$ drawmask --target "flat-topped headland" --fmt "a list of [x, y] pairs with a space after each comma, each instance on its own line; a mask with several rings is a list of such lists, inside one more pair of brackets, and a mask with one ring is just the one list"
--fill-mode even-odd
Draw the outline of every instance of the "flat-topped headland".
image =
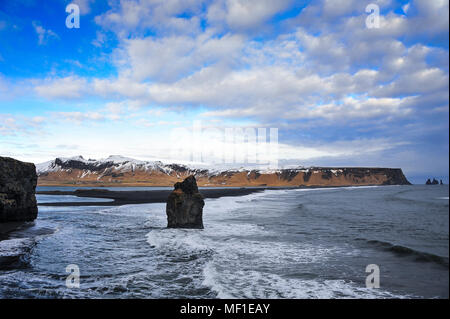
[[82, 156], [70, 158], [60, 158], [37, 165], [38, 181], [38, 186], [72, 186], [103, 187], [120, 186], [124, 187], [147, 186], [165, 186], [172, 187], [176, 182], [180, 182], [191, 175], [195, 177], [199, 187], [264, 187], [337, 186], [397, 185], [406, 185], [410, 184], [400, 168], [352, 167], [305, 167], [270, 169], [251, 169], [247, 168], [229, 169], [215, 168], [211, 169], [197, 168], [176, 164], [166, 164], [159, 162], [140, 161], [120, 156], [111, 156], [102, 160], [86, 160]]

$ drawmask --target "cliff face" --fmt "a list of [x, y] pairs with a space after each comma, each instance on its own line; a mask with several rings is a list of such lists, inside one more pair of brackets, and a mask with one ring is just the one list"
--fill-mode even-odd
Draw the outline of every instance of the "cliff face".
[[38, 209], [35, 194], [35, 190], [37, 182], [37, 177], [35, 165], [31, 163], [24, 163], [10, 158], [0, 157], [0, 223], [18, 221], [32, 221], [37, 217]]
[[198, 186], [338, 186], [367, 185], [402, 185], [409, 184], [401, 169], [381, 168], [341, 168], [319, 167], [272, 170], [247, 170], [243, 169], [235, 170], [211, 171], [204, 169], [193, 169], [183, 165], [171, 164], [167, 165], [160, 162], [144, 162], [126, 158], [114, 157], [98, 161], [86, 160], [81, 157], [67, 159], [58, 159], [54, 161], [38, 165], [39, 185], [79, 185], [94, 186], [98, 185], [119, 186], [170, 186], [182, 180], [191, 175], [195, 176]]
[[238, 186], [242, 184], [253, 186], [337, 186], [368, 185], [406, 185], [410, 184], [404, 175], [401, 169], [381, 168], [335, 168], [314, 167], [305, 169], [285, 169], [277, 171], [267, 172], [252, 171], [238, 172], [228, 172], [217, 175], [207, 181], [200, 178], [199, 183], [207, 184], [208, 182], [217, 185], [234, 185]]

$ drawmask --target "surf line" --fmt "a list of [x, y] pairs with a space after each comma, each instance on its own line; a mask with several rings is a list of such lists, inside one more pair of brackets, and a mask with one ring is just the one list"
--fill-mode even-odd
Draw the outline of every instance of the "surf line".
[[[235, 303], [231, 304], [224, 304], [224, 313], [228, 313], [235, 314], [239, 313], [246, 314], [244, 313], [255, 314], [267, 314], [270, 304], [248, 304]], [[215, 306], [197, 305], [192, 305], [189, 303], [186, 305], [181, 306], [180, 311], [181, 314], [205, 314], [209, 317], [212, 315], [215, 309]], [[219, 312], [223, 309], [217, 308], [216, 310]]]

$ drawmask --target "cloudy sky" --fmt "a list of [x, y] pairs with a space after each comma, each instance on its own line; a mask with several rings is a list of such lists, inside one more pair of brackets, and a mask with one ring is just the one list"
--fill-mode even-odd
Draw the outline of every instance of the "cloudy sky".
[[[66, 10], [69, 0], [16, 0], [0, 2], [0, 155], [38, 163], [60, 156], [82, 155], [86, 158], [102, 158], [114, 153], [140, 159], [170, 160], [170, 136], [175, 129], [192, 126], [196, 120], [206, 128], [278, 128], [280, 165], [304, 165], [401, 167], [412, 181], [422, 183], [425, 176], [448, 179], [449, 149], [449, 1], [331, 0], [305, 1], [283, 0], [134, 0], [127, 1], [85, 0], [71, 1], [80, 7], [80, 28], [66, 28]], [[371, 2], [380, 8], [379, 28], [368, 28], [366, 8]], [[211, 139], [206, 145], [211, 148], [221, 147]]]

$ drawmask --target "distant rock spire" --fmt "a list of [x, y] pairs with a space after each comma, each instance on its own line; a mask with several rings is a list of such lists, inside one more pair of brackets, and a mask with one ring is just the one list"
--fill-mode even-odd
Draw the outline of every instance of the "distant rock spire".
[[[428, 185], [437, 185], [440, 183], [435, 179], [437, 178], [433, 178], [432, 182], [430, 178], [428, 178], [425, 184]], [[442, 180], [441, 181], [442, 183]]]

